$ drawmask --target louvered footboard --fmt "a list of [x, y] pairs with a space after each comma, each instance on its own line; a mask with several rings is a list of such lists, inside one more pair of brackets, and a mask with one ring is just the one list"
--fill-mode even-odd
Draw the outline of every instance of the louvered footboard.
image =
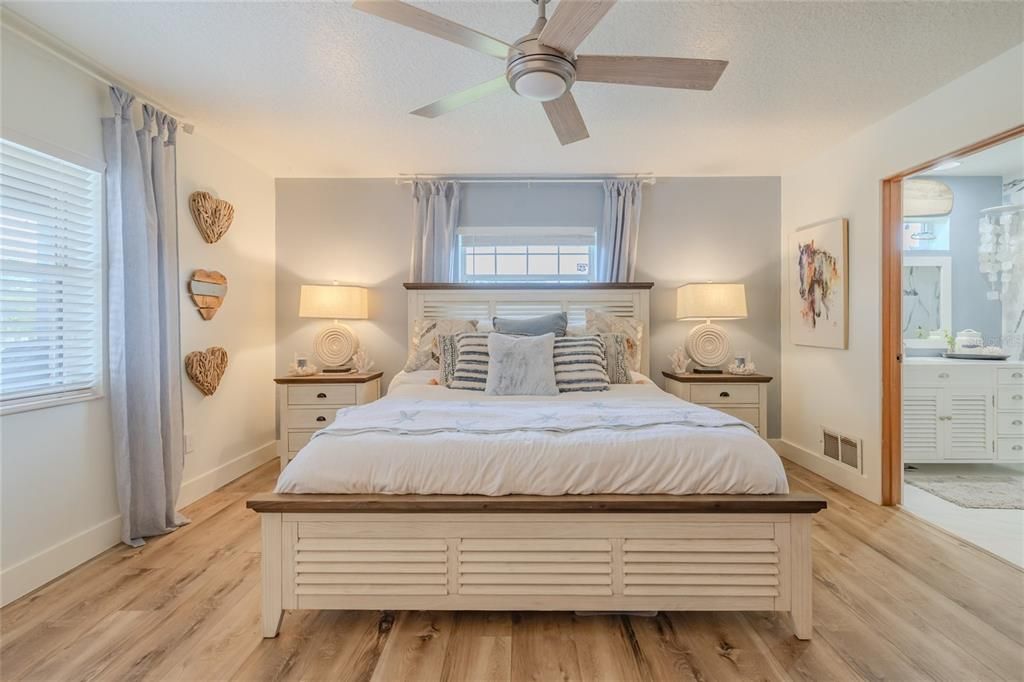
[[[548, 498], [460, 498], [444, 507], [444, 496], [346, 496], [260, 495], [248, 504], [262, 514], [263, 564], [263, 635], [276, 636], [283, 609], [316, 609], [649, 611], [706, 610], [791, 611], [797, 638], [808, 639], [811, 634], [811, 514], [824, 507], [824, 500], [810, 496], [735, 496], [731, 497], [603, 496]], [[751, 511], [750, 500], [774, 503], [775, 507]], [[691, 510], [659, 511], [684, 504]], [[398, 504], [416, 508], [398, 512]], [[468, 500], [480, 500], [475, 511]]]

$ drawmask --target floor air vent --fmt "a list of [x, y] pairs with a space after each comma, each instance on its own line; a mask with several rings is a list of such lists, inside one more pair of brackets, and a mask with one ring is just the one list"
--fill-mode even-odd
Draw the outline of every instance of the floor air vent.
[[852, 438], [826, 428], [822, 428], [822, 454], [826, 457], [861, 472], [862, 470], [861, 443], [859, 439]]

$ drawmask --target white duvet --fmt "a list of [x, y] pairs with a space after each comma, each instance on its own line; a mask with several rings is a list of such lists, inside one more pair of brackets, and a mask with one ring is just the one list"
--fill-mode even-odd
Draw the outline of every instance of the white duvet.
[[489, 495], [527, 494], [544, 495], [618, 493], [623, 494], [764, 494], [789, 492], [779, 456], [748, 426], [722, 413], [686, 403], [658, 389], [652, 382], [613, 386], [608, 392], [565, 394], [553, 397], [495, 397], [428, 384], [437, 371], [399, 374], [389, 388], [387, 396], [370, 405], [340, 410], [334, 423], [318, 433], [281, 474], [275, 492], [288, 493], [484, 494]]

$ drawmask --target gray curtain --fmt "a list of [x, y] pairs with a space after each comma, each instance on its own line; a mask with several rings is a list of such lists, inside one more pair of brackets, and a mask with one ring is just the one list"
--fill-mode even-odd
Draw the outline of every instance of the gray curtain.
[[604, 189], [605, 193], [602, 228], [598, 235], [597, 264], [596, 276], [598, 281], [609, 282], [628, 282], [634, 279], [641, 208], [642, 180], [628, 180], [610, 179], [604, 181]]
[[412, 186], [414, 234], [410, 271], [410, 282], [453, 282], [455, 274], [454, 243], [458, 221], [460, 201], [460, 185], [454, 181], [414, 181]]
[[134, 96], [114, 86], [111, 90], [114, 117], [102, 120], [106, 164], [106, 195], [108, 262], [108, 343], [113, 440], [118, 494], [122, 521], [122, 541], [137, 547], [144, 537], [166, 533], [188, 521], [174, 510], [180, 487], [184, 453], [180, 368], [178, 284], [175, 119], [148, 106], [143, 106], [143, 126], [135, 131], [132, 116]]

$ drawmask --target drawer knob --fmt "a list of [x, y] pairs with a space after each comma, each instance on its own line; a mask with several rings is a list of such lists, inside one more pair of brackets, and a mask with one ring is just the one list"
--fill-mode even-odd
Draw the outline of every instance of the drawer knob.
[[1024, 395], [1020, 394], [1016, 394], [1012, 396], [1013, 401], [1014, 400], [1020, 400], [1024, 399]]
[[1012, 425], [1017, 426], [1024, 425], [1024, 421], [1020, 419], [1016, 419], [1012, 421]]
[[1011, 450], [1018, 451], [1024, 450], [1024, 446], [1023, 446], [1019, 444], [1012, 446]]
[[938, 378], [944, 379], [949, 378], [949, 374], [945, 372], [941, 372], [943, 373], [939, 373]]
[[1014, 372], [1011, 376], [1013, 377], [1011, 378], [1024, 378], [1024, 373], [1018, 372]]
[[721, 397], [725, 398], [730, 397], [730, 393], [727, 391], [722, 391], [721, 393], [720, 391], [719, 397]]
[[322, 416], [317, 416], [316, 419], [317, 422], [324, 422], [326, 421], [326, 417], [321, 415]]
[[326, 399], [327, 397], [326, 393], [321, 392], [319, 393], [318, 393], [316, 397], [319, 399]]

